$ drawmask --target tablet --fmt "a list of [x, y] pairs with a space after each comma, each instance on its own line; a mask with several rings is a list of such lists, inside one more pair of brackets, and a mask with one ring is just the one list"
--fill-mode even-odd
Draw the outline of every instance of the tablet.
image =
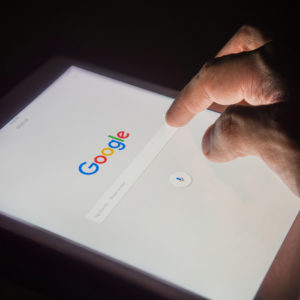
[[180, 129], [169, 127], [165, 122], [165, 114], [175, 95], [172, 91], [150, 84], [63, 58], [52, 60], [5, 97], [2, 102], [0, 141], [0, 196], [1, 226], [33, 239], [41, 243], [90, 261], [101, 268], [106, 268], [170, 297], [226, 299], [253, 299], [292, 224], [299, 210], [299, 200], [258, 157], [247, 157], [224, 163], [214, 163], [207, 160], [201, 151], [201, 139], [207, 127], [217, 119], [220, 114], [209, 110], [200, 113], [186, 126]]

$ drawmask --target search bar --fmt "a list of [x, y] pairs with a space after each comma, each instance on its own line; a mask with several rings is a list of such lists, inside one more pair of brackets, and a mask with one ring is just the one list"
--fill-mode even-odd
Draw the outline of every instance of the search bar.
[[175, 133], [177, 129], [164, 124], [140, 152], [131, 163], [116, 180], [108, 189], [97, 202], [95, 206], [90, 210], [86, 216], [88, 219], [93, 221], [99, 224], [103, 222], [113, 209], [141, 175], [149, 165], [155, 158]]

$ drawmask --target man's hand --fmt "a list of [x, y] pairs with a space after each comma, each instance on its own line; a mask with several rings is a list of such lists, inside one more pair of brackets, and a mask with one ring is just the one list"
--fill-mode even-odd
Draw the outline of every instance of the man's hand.
[[[216, 122], [205, 133], [202, 143], [203, 151], [208, 158], [214, 161], [228, 161], [242, 156], [251, 155], [259, 156], [276, 172], [295, 194], [300, 195], [300, 102], [297, 96], [298, 70], [289, 63], [294, 59], [289, 56], [287, 64], [286, 59], [290, 54], [282, 45], [274, 44], [257, 29], [244, 25], [229, 41], [211, 62], [206, 63], [199, 72], [183, 90], [174, 102], [167, 113], [166, 120], [171, 126], [184, 126], [192, 119], [195, 114], [207, 108], [214, 103], [228, 106]], [[296, 299], [300, 292], [300, 213], [296, 220], [264, 280], [264, 281], [255, 299]]]
[[167, 122], [172, 126], [184, 126], [199, 112], [215, 103], [228, 106], [217, 121], [206, 131], [202, 143], [203, 152], [210, 160], [222, 162], [248, 155], [256, 155], [262, 158], [270, 168], [274, 170], [296, 195], [300, 196], [300, 141], [299, 137], [300, 127], [298, 120], [300, 116], [299, 104], [295, 100], [294, 88], [289, 80], [292, 76], [286, 66], [285, 53], [280, 47], [262, 34], [259, 30], [248, 26], [243, 26], [229, 41], [217, 55], [215, 59], [206, 63], [199, 72], [181, 92], [168, 111], [166, 117]]

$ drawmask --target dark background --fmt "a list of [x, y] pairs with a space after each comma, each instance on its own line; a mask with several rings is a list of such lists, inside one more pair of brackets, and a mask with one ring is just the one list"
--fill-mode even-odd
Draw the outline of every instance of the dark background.
[[[0, 55], [0, 98], [41, 64], [53, 56], [62, 55], [73, 57], [175, 89], [180, 90], [199, 69], [207, 59], [212, 58], [238, 28], [245, 23], [262, 26], [275, 32], [284, 27], [288, 28], [294, 21], [293, 10], [297, 11], [297, 7], [289, 7], [283, 3], [277, 6], [273, 3], [260, 2], [230, 3], [207, 3], [199, 1], [196, 7], [185, 1], [177, 6], [173, 3], [167, 6], [142, 5], [138, 7], [134, 5], [121, 6], [117, 3], [108, 6], [99, 1], [98, 6], [90, 5], [78, 7], [74, 4], [70, 5], [56, 5], [44, 2], [38, 5], [21, 7], [16, 2], [10, 7], [1, 7], [0, 30], [1, 44]], [[50, 250], [1, 229], [0, 234], [0, 299], [12, 299], [25, 298], [38, 299], [65, 298], [69, 297], [90, 299], [97, 298], [154, 298], [158, 297], [105, 273], [101, 273], [94, 269], [61, 254]]]

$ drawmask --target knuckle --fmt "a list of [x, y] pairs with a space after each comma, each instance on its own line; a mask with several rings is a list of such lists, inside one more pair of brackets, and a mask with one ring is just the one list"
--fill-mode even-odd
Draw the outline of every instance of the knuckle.
[[210, 59], [205, 62], [200, 70], [196, 76], [196, 80], [201, 81], [205, 86], [209, 86], [213, 77], [214, 77], [214, 67], [216, 63], [217, 59]]
[[[214, 88], [215, 69], [214, 67], [216, 59], [212, 59], [205, 62], [198, 73], [196, 74], [191, 82], [186, 88], [186, 92], [189, 93], [189, 92], [197, 90], [197, 93], [203, 97], [207, 99], [211, 99], [211, 92]], [[196, 103], [189, 103], [186, 105], [193, 105], [193, 104], [197, 106]], [[195, 89], [196, 85], [198, 87]]]
[[244, 41], [243, 46], [243, 51], [250, 51], [253, 49], [258, 48], [268, 41], [269, 41], [269, 37], [268, 39], [263, 32], [263, 31], [258, 28], [245, 24], [247, 25], [244, 25], [238, 30], [236, 34], [238, 39], [242, 41]]
[[243, 24], [245, 25], [242, 25], [238, 31], [239, 34], [250, 35], [252, 35], [254, 33], [259, 32], [257, 31], [259, 30], [254, 27], [248, 24]]
[[211, 155], [216, 155], [222, 157], [222, 161], [230, 160], [240, 156], [244, 156], [244, 148], [241, 142], [240, 127], [240, 117], [234, 108], [229, 107], [220, 117], [215, 124], [213, 128], [211, 142]]
[[276, 72], [271, 67], [266, 59], [263, 51], [260, 50], [251, 52], [250, 60], [253, 66], [252, 71], [254, 80], [251, 86], [251, 94], [255, 95], [256, 101], [259, 104], [270, 104], [278, 102], [283, 101], [286, 96], [286, 84], [284, 79]]
[[242, 36], [246, 37], [250, 40], [254, 38], [256, 38], [260, 36], [263, 36], [263, 32], [258, 28], [248, 24], [243, 24], [245, 25], [241, 26], [237, 33]]
[[231, 106], [226, 109], [226, 110], [221, 116], [219, 120], [220, 120], [218, 127], [219, 132], [223, 139], [226, 141], [230, 140], [232, 142], [237, 138], [240, 127], [242, 122], [242, 118], [238, 112], [238, 107], [236, 106]]
[[211, 67], [212, 67], [214, 63], [214, 59], [210, 59], [205, 62], [196, 76], [196, 79], [200, 79], [200, 78], [202, 79], [208, 76], [211, 71]]

